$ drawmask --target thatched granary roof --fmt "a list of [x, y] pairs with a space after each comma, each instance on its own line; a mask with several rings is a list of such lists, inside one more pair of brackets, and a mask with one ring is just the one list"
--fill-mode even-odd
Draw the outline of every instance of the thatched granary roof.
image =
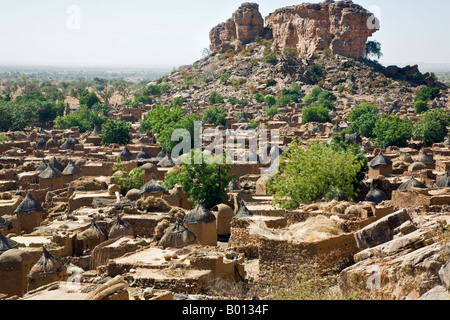
[[388, 198], [386, 194], [382, 191], [377, 188], [372, 184], [370, 190], [365, 199], [365, 201], [372, 202], [376, 204], [378, 204], [384, 201], [388, 200]]
[[249, 209], [248, 209], [243, 200], [240, 200], [239, 202], [239, 206], [238, 211], [235, 216], [235, 218], [246, 218], [254, 215], [253, 214]]
[[0, 232], [0, 253], [6, 252], [7, 251], [11, 249], [15, 249], [19, 247], [20, 245], [20, 243], [6, 237]]
[[36, 144], [37, 147], [45, 147], [47, 142], [47, 140], [42, 136], [41, 138]]
[[64, 175], [72, 175], [82, 173], [82, 172], [81, 168], [80, 168], [73, 163], [73, 161], [69, 161], [68, 165], [66, 167], [62, 173]]
[[416, 161], [421, 163], [428, 164], [434, 164], [435, 162], [435, 160], [423, 150], [421, 154], [417, 160]]
[[75, 145], [79, 143], [78, 140], [74, 139], [71, 135], [60, 147], [60, 149], [65, 150], [73, 149]]
[[201, 223], [210, 223], [216, 221], [216, 218], [214, 214], [210, 211], [204, 207], [202, 203], [198, 202], [195, 208], [189, 212], [185, 215], [184, 222], [188, 224]]
[[152, 180], [151, 180], [142, 186], [139, 193], [142, 195], [142, 194], [147, 193], [152, 193], [165, 192], [166, 190], [165, 188], [156, 181], [152, 174]]
[[48, 166], [46, 162], [44, 161], [46, 160], [42, 160], [41, 164], [40, 164], [36, 170], [37, 171], [44, 171]]
[[34, 212], [41, 212], [44, 210], [43, 209], [39, 203], [34, 199], [30, 193], [27, 193], [27, 194], [23, 200], [14, 212], [15, 213], [26, 214], [30, 214]]
[[144, 147], [143, 146], [138, 154], [137, 153], [136, 160], [142, 160], [149, 159], [151, 158], [149, 154], [146, 152]]
[[49, 179], [61, 177], [62, 175], [61, 171], [54, 168], [52, 164], [50, 163], [47, 167], [39, 176], [40, 179]]
[[56, 169], [62, 172], [64, 170], [64, 166], [55, 158], [57, 157], [53, 157], [50, 161], [49, 163]]
[[159, 242], [158, 245], [164, 248], [181, 248], [189, 245], [193, 243], [197, 238], [195, 234], [186, 227], [183, 223], [182, 219], [177, 219], [176, 223], [170, 228], [166, 232]]
[[102, 132], [100, 128], [97, 126], [95, 126], [93, 131], [91, 132], [90, 137], [95, 137], [99, 136]]
[[1, 217], [0, 218], [0, 228], [2, 228], [9, 227], [11, 223], [9, 223], [11, 222]]
[[120, 159], [129, 159], [133, 157], [132, 153], [129, 150], [127, 146], [125, 146], [121, 153], [119, 155]]
[[29, 274], [29, 279], [32, 279], [40, 274], [53, 273], [58, 273], [63, 270], [65, 265], [63, 261], [57, 257], [48, 252], [44, 246], [43, 248], [43, 254], [39, 260], [32, 268]]
[[162, 160], [158, 162], [157, 166], [162, 167], [171, 167], [175, 165], [175, 164], [172, 159], [169, 155], [166, 155]]
[[388, 165], [388, 166], [393, 164], [393, 162], [385, 156], [384, 156], [383, 152], [380, 152], [376, 157], [369, 162], [369, 166], [373, 168], [380, 165]]
[[409, 180], [401, 184], [398, 189], [399, 191], [414, 188], [423, 188], [423, 189], [427, 188], [427, 186], [421, 182], [416, 179], [415, 177], [411, 177]]
[[434, 187], [439, 188], [450, 188], [450, 172], [447, 172], [444, 176], [435, 183]]
[[134, 232], [133, 229], [130, 224], [120, 218], [120, 216], [117, 216], [117, 218], [115, 222], [111, 228], [109, 234], [109, 238], [111, 239], [116, 238], [122, 236], [134, 236]]
[[229, 183], [228, 187], [228, 191], [239, 191], [240, 189], [238, 182], [234, 179]]
[[58, 143], [56, 139], [52, 136], [46, 143], [45, 148], [46, 146], [46, 150], [47, 149], [53, 148], [58, 146]]

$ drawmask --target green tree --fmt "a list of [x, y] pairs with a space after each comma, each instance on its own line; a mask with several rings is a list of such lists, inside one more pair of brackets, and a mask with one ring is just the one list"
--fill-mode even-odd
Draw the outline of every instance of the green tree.
[[211, 92], [211, 93], [209, 97], [209, 102], [212, 104], [219, 104], [224, 103], [224, 99], [222, 95], [221, 95], [215, 91]]
[[177, 96], [179, 97], [174, 97], [172, 100], [172, 105], [176, 107], [183, 105], [184, 102], [184, 98], [181, 96]]
[[446, 109], [433, 109], [422, 114], [420, 118], [414, 126], [413, 139], [421, 139], [425, 146], [431, 146], [435, 143], [440, 143], [447, 137], [448, 133], [448, 129], [447, 129], [450, 124], [450, 112]]
[[266, 117], [272, 117], [278, 114], [279, 114], [278, 106], [276, 105], [272, 105], [274, 106], [267, 107], [265, 111], [266, 115]]
[[271, 107], [276, 104], [276, 98], [273, 96], [270, 95], [265, 97], [264, 102], [270, 107]]
[[414, 99], [414, 101], [423, 101], [427, 102], [441, 97], [441, 93], [439, 88], [435, 87], [424, 87], [426, 88], [422, 88], [416, 95]]
[[202, 201], [205, 207], [209, 209], [213, 208], [214, 206], [223, 202], [229, 185], [233, 178], [230, 174], [231, 170], [230, 166], [226, 164], [225, 156], [221, 159], [214, 157], [210, 157], [206, 158], [201, 151], [192, 149], [189, 158], [181, 164], [180, 169], [166, 176], [168, 183], [163, 185], [167, 188], [173, 187], [175, 183], [181, 184], [184, 192], [190, 195], [189, 201], [193, 202]]
[[102, 103], [101, 102], [101, 101], [97, 95], [93, 92], [89, 92], [88, 90], [85, 90], [79, 99], [80, 106], [81, 105], [85, 105], [90, 109], [91, 109], [93, 105]]
[[98, 114], [97, 112], [89, 110], [87, 106], [82, 105], [79, 110], [64, 117], [60, 116], [55, 119], [55, 128], [63, 130], [68, 129], [72, 127], [79, 127], [81, 133], [93, 130], [95, 126], [101, 127], [107, 118]]
[[414, 109], [417, 114], [421, 114], [428, 111], [429, 110], [428, 103], [424, 101], [421, 100], [417, 100], [414, 105]]
[[379, 59], [383, 56], [382, 52], [381, 51], [382, 48], [381, 43], [375, 40], [373, 41], [368, 41], [366, 44], [366, 59], [374, 58]]
[[362, 136], [368, 138], [375, 138], [374, 131], [375, 125], [378, 119], [378, 114], [379, 110], [377, 106], [373, 104], [365, 102], [362, 102], [351, 111], [348, 118], [351, 123], [349, 129], [352, 133], [356, 132]]
[[302, 111], [303, 117], [303, 124], [309, 123], [311, 122], [326, 123], [331, 122], [331, 117], [329, 111], [329, 109], [325, 107], [318, 105], [320, 106], [308, 106], [304, 107]]
[[130, 123], [125, 121], [116, 121], [109, 118], [102, 128], [102, 133], [100, 136], [102, 145], [107, 145], [114, 144], [125, 145], [131, 142], [130, 132], [132, 127]]
[[294, 140], [291, 145], [290, 149], [282, 154], [281, 156], [278, 174], [274, 177], [273, 181], [268, 184], [268, 190], [273, 196], [273, 203], [283, 208], [290, 209], [296, 208], [301, 204], [319, 201], [336, 199], [345, 195], [349, 201], [351, 197], [356, 196], [361, 171], [366, 167], [366, 162], [363, 161], [361, 155], [357, 155], [351, 150], [346, 150], [333, 147], [326, 143], [313, 142], [308, 144], [305, 148]]
[[120, 171], [122, 173], [119, 175], [114, 175], [114, 181], [120, 186], [128, 191], [132, 189], [140, 189], [143, 184], [143, 178], [145, 171], [141, 167], [137, 167], [129, 171], [122, 164], [119, 157], [116, 159], [116, 163], [113, 167], [113, 171], [116, 172]]
[[226, 120], [227, 114], [225, 110], [221, 108], [219, 108], [214, 105], [213, 106], [206, 109], [205, 110], [203, 114], [202, 121], [206, 123], [214, 124], [217, 126], [226, 124]]
[[407, 119], [402, 119], [397, 115], [392, 115], [386, 114], [377, 120], [373, 132], [376, 138], [375, 139], [376, 143], [382, 148], [386, 148], [390, 146], [404, 147], [408, 147], [408, 140], [410, 140], [412, 136], [413, 130], [413, 125], [411, 120]]

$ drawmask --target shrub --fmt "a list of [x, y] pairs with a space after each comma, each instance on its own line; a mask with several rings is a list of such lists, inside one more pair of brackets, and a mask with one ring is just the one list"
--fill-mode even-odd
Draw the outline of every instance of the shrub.
[[236, 98], [230, 97], [232, 98], [230, 98], [226, 101], [232, 105], [242, 104], [242, 101]]
[[174, 97], [172, 100], [172, 104], [174, 107], [178, 107], [182, 105], [184, 102], [184, 98], [180, 96], [178, 97]]
[[215, 107], [217, 106], [212, 106], [212, 107], [205, 109], [202, 119], [202, 121], [208, 123], [217, 125], [225, 125], [226, 123], [226, 118], [227, 114], [225, 110], [221, 108]]
[[441, 93], [439, 88], [433, 87], [426, 87], [422, 89], [415, 95], [414, 101], [423, 101], [427, 102], [441, 97]]
[[145, 171], [140, 167], [135, 168], [129, 171], [121, 164], [120, 158], [117, 158], [116, 163], [113, 167], [114, 172], [120, 171], [123, 174], [114, 176], [114, 181], [123, 188], [127, 190], [136, 189], [140, 189], [143, 184], [143, 178]]
[[343, 93], [345, 89], [345, 86], [343, 85], [339, 85], [338, 88], [338, 93]]
[[376, 121], [375, 127], [373, 131], [377, 144], [382, 148], [386, 148], [390, 146], [404, 147], [408, 147], [408, 140], [410, 140], [412, 136], [413, 130], [413, 125], [411, 120], [407, 119], [402, 119], [397, 115], [384, 115]]
[[220, 78], [220, 82], [223, 84], [227, 84], [228, 81], [231, 75], [229, 73], [225, 73], [223, 74], [222, 74]]
[[356, 186], [361, 182], [356, 179], [360, 176], [360, 172], [366, 167], [366, 163], [361, 156], [356, 154], [352, 151], [337, 150], [326, 143], [315, 142], [308, 144], [305, 148], [294, 140], [289, 150], [281, 155], [279, 170], [278, 174], [274, 177], [273, 181], [268, 184], [268, 190], [273, 196], [274, 204], [287, 209], [297, 208], [300, 204], [324, 200], [330, 200], [335, 199], [342, 195], [346, 195], [348, 199], [356, 195]]
[[266, 84], [268, 87], [273, 86], [274, 86], [278, 83], [273, 79], [268, 79], [266, 82]]
[[209, 102], [212, 104], [217, 104], [224, 103], [224, 99], [222, 95], [218, 94], [216, 91], [212, 91], [209, 97]]
[[[210, 209], [216, 205], [222, 203], [223, 199], [227, 192], [228, 186], [233, 178], [230, 174], [231, 170], [230, 166], [226, 164], [225, 155], [223, 159], [212, 157], [206, 158], [200, 150], [191, 150], [190, 156], [187, 161], [183, 161], [179, 170], [172, 173], [168, 180], [171, 185], [180, 184], [185, 192], [190, 195], [189, 201], [193, 202], [202, 201], [205, 207]], [[221, 162], [216, 160], [223, 160]], [[166, 185], [164, 187], [171, 187]]]
[[255, 101], [259, 103], [263, 103], [264, 101], [264, 97], [263, 95], [259, 93], [255, 93], [254, 96]]
[[417, 114], [421, 114], [428, 111], [429, 110], [428, 103], [424, 101], [421, 100], [417, 100], [414, 105], [414, 109]]
[[276, 98], [273, 96], [270, 95], [265, 97], [264, 102], [270, 107], [276, 104]]
[[326, 123], [331, 122], [331, 117], [329, 113], [329, 109], [325, 107], [318, 105], [314, 106], [304, 107], [302, 111], [303, 117], [303, 124], [309, 123], [311, 122]]
[[270, 54], [265, 54], [264, 57], [264, 61], [265, 63], [273, 65], [276, 64], [277, 60], [276, 55], [272, 53], [268, 53]]
[[267, 107], [265, 113], [266, 111], [266, 116], [268, 117], [272, 117], [276, 115], [277, 114], [279, 114], [278, 106], [276, 105], [272, 105], [274, 106]]
[[425, 146], [430, 146], [435, 143], [439, 143], [443, 141], [448, 134], [448, 130], [447, 128], [450, 124], [450, 112], [446, 109], [435, 109], [423, 113], [418, 121], [414, 126], [413, 138], [417, 139], [421, 139]]
[[102, 128], [102, 134], [100, 134], [101, 142], [102, 145], [108, 145], [116, 143], [120, 145], [125, 145], [131, 142], [130, 132], [132, 127], [130, 122], [122, 121], [115, 121], [109, 118]]
[[89, 110], [87, 106], [80, 106], [80, 109], [75, 112], [64, 117], [57, 117], [55, 120], [55, 128], [63, 130], [68, 129], [72, 127], [79, 127], [81, 133], [93, 130], [95, 126], [101, 127], [106, 120], [106, 117], [98, 115], [98, 113], [94, 111]]

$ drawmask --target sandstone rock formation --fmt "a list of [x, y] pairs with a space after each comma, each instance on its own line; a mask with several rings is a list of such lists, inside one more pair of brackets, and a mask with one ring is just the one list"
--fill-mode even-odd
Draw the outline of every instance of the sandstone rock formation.
[[244, 3], [232, 16], [232, 17], [225, 22], [218, 25], [211, 30], [210, 35], [211, 44], [210, 49], [214, 52], [229, 50], [233, 44], [237, 48], [253, 40], [264, 33], [264, 20], [259, 11], [259, 5], [255, 3]]
[[318, 50], [322, 50], [329, 47], [334, 53], [353, 58], [360, 58], [365, 56], [367, 38], [377, 31], [377, 29], [368, 27], [370, 20], [373, 15], [368, 11], [359, 5], [355, 4], [351, 1], [342, 1], [336, 2], [330, 1], [317, 4], [306, 3], [280, 9], [269, 15], [266, 19], [266, 24], [272, 28], [274, 40], [273, 50], [282, 50], [288, 47], [295, 47], [301, 53], [305, 53], [310, 54]]
[[[265, 20], [267, 26], [272, 32], [274, 51], [281, 51], [288, 47], [296, 48], [299, 53], [310, 54], [318, 50], [322, 50], [329, 47], [334, 53], [353, 58], [360, 58], [365, 56], [367, 38], [379, 29], [378, 20], [367, 10], [349, 0], [335, 2], [330, 0], [317, 4], [306, 3], [279, 9], [268, 16]], [[265, 33], [264, 21], [260, 14], [258, 4], [252, 3], [245, 3], [234, 13], [232, 18], [212, 29], [210, 33], [211, 44], [210, 48], [213, 52], [226, 51], [233, 45], [237, 49]]]

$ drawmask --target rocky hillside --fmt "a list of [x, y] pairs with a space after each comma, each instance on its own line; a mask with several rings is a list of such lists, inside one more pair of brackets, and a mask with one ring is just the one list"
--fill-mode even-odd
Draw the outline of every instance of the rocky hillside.
[[392, 66], [385, 67], [364, 58], [367, 40], [377, 29], [368, 27], [373, 15], [362, 7], [347, 0], [335, 2], [329, 0], [319, 4], [304, 4], [280, 9], [271, 14], [264, 20], [259, 11], [259, 6], [254, 3], [244, 3], [227, 21], [216, 26], [210, 32], [212, 54], [188, 66], [180, 67], [169, 75], [151, 84], [166, 83], [170, 85], [170, 89], [157, 102], [163, 104], [170, 103], [175, 96], [182, 96], [187, 107], [203, 107], [209, 105], [209, 96], [214, 91], [222, 95], [226, 101], [231, 97], [246, 105], [258, 104], [253, 98], [254, 93], [258, 92], [264, 96], [269, 95], [280, 96], [283, 89], [289, 88], [293, 82], [302, 86], [302, 92], [307, 95], [315, 86], [344, 95], [346, 100], [339, 102], [345, 104], [349, 101], [363, 100], [375, 103], [380, 107], [395, 105], [411, 107], [413, 94], [422, 85], [439, 86], [446, 91], [446, 86], [436, 82], [436, 78], [428, 73], [422, 74], [416, 65], [403, 68]]

